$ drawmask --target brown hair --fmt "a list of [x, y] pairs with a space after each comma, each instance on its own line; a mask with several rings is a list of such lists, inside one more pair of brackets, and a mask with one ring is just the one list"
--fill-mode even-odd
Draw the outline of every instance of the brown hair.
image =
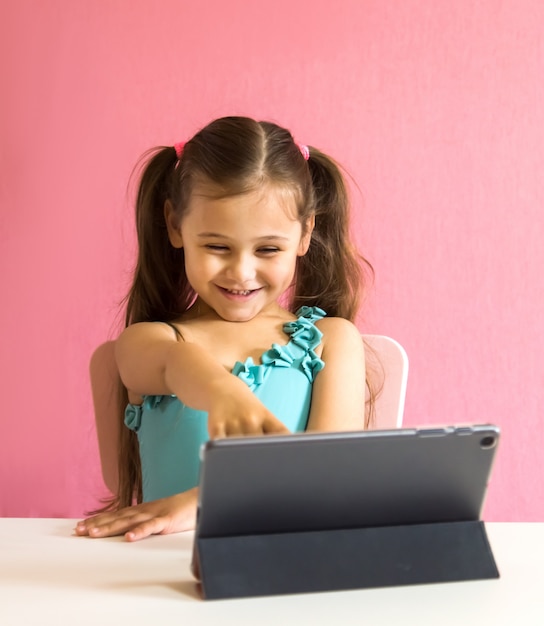
[[[144, 321], [173, 321], [188, 309], [196, 296], [185, 274], [183, 248], [174, 248], [169, 241], [164, 215], [165, 202], [170, 201], [180, 222], [187, 209], [192, 192], [198, 184], [206, 186], [219, 197], [241, 194], [269, 185], [282, 189], [294, 196], [299, 219], [304, 228], [310, 218], [315, 215], [315, 226], [307, 254], [298, 258], [294, 284], [288, 295], [287, 308], [293, 312], [303, 305], [320, 307], [330, 315], [353, 320], [357, 312], [366, 269], [372, 271], [368, 262], [356, 252], [349, 235], [349, 201], [345, 182], [339, 167], [333, 159], [313, 147], [309, 147], [309, 157], [307, 161], [289, 131], [273, 123], [256, 121], [246, 117], [225, 117], [212, 122], [185, 144], [179, 160], [174, 147], [157, 148], [150, 152], [141, 172], [136, 204], [136, 222], [139, 253], [132, 286], [126, 300], [126, 325]], [[117, 496], [106, 509], [120, 508], [141, 500], [141, 478], [137, 440], [134, 432], [123, 427], [120, 433], [119, 466], [119, 488]], [[126, 393], [121, 400], [123, 413], [126, 405]], [[366, 424], [370, 418], [367, 410]]]

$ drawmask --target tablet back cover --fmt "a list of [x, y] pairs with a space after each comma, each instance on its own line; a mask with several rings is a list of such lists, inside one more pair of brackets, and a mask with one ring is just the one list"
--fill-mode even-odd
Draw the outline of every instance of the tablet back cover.
[[222, 439], [209, 442], [204, 449], [201, 469], [199, 515], [196, 533], [201, 537], [228, 536], [267, 533], [341, 529], [440, 522], [479, 520], [499, 436], [498, 428], [490, 425], [479, 426], [338, 433], [323, 433]]

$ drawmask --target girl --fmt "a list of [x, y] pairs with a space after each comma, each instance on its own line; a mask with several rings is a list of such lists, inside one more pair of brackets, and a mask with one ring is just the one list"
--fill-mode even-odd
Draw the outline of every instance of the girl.
[[364, 259], [358, 256], [349, 240], [347, 192], [341, 173], [333, 160], [315, 148], [297, 145], [288, 131], [274, 124], [240, 117], [227, 117], [212, 122], [186, 143], [155, 150], [141, 175], [136, 210], [139, 255], [133, 283], [127, 299], [126, 329], [110, 348], [110, 368], [93, 367], [108, 376], [118, 371], [126, 394], [123, 409], [126, 428], [119, 429], [119, 471], [111, 470], [104, 448], [115, 421], [101, 391], [94, 389], [105, 481], [118, 497], [101, 513], [78, 523], [76, 534], [97, 537], [125, 534], [127, 540], [195, 528], [200, 446], [209, 438], [300, 431], [354, 430], [363, 427], [365, 410], [365, 363], [362, 339], [352, 320], [357, 310]]

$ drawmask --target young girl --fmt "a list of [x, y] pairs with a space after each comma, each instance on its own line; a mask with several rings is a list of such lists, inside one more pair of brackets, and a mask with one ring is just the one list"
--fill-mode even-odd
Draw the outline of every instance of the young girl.
[[125, 534], [127, 540], [195, 528], [200, 447], [208, 438], [288, 432], [356, 430], [365, 426], [365, 364], [362, 338], [351, 321], [357, 310], [365, 260], [355, 252], [348, 235], [348, 199], [342, 175], [333, 160], [315, 148], [296, 144], [289, 131], [274, 124], [240, 117], [227, 117], [212, 122], [186, 143], [155, 150], [141, 175], [136, 212], [139, 253], [133, 284], [127, 300], [126, 328], [111, 348], [115, 363], [107, 375], [117, 371], [127, 392], [123, 427], [118, 431], [119, 471], [109, 471], [104, 445], [113, 445], [98, 427], [106, 482], [118, 496], [106, 511], [78, 523], [76, 534], [97, 537]]

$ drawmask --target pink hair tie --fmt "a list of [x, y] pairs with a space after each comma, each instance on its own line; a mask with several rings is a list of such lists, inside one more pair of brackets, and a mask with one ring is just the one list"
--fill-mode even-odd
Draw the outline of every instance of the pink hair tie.
[[174, 147], [178, 160], [181, 159], [181, 158], [185, 144], [185, 142], [179, 142], [175, 144], [174, 143]]
[[307, 145], [299, 144], [297, 144], [300, 151], [305, 160], [308, 161], [310, 157], [310, 153], [309, 149]]

